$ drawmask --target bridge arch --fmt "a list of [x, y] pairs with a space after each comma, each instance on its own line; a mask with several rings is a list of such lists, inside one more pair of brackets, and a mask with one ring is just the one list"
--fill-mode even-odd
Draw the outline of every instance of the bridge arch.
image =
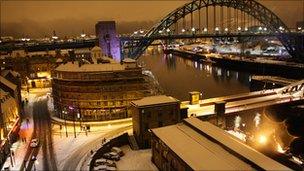
[[265, 25], [269, 31], [275, 34], [278, 39], [283, 45], [289, 53], [293, 57], [297, 56], [297, 52], [295, 47], [293, 41], [289, 35], [290, 31], [284, 22], [280, 18], [267, 8], [254, 0], [194, 0], [176, 9], [163, 18], [160, 22], [155, 25], [145, 34], [145, 38], [149, 39], [143, 39], [138, 42], [136, 47], [133, 51], [131, 55], [132, 57], [137, 58], [141, 55], [144, 51], [154, 40], [149, 38], [157, 35], [161, 31], [169, 28], [175, 23], [187, 15], [203, 8], [206, 8], [210, 6], [218, 6], [232, 8], [242, 11], [253, 17], [261, 23]]

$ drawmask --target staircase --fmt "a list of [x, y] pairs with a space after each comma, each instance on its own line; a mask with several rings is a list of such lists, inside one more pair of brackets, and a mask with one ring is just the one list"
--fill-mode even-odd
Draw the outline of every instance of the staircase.
[[129, 143], [131, 147], [132, 150], [139, 150], [139, 147], [138, 146], [135, 138], [134, 135], [129, 135], [128, 140], [129, 138]]

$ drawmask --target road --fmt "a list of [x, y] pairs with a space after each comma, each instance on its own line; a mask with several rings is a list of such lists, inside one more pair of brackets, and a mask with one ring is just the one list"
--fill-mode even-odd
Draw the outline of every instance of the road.
[[[42, 157], [43, 165], [43, 170], [49, 170], [56, 171], [57, 169], [56, 158], [53, 147], [52, 136], [51, 122], [50, 115], [48, 111], [47, 103], [46, 99], [43, 99], [33, 103], [33, 113], [34, 127], [33, 138], [35, 138], [39, 139], [39, 146], [35, 148], [28, 147], [28, 149], [25, 157], [25, 161], [29, 161], [28, 162], [26, 166], [26, 170], [30, 171], [34, 166], [34, 170], [36, 169], [35, 166], [35, 161], [31, 159], [35, 158]], [[43, 156], [37, 156], [41, 147]]]
[[109, 139], [110, 138], [118, 135], [132, 128], [132, 125], [128, 125], [108, 132], [105, 134], [77, 148], [77, 150], [72, 153], [66, 160], [62, 170], [66, 170], [65, 171], [69, 170], [73, 171], [78, 169], [77, 168], [81, 162], [82, 158], [89, 154], [92, 149], [94, 149], [102, 144], [102, 139], [105, 138]]

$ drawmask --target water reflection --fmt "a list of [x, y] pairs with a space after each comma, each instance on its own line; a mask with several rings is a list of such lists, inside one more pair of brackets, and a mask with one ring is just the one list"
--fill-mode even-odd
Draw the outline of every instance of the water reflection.
[[191, 60], [168, 54], [168, 55], [161, 53], [154, 48], [146, 53], [146, 54], [139, 59], [141, 63], [145, 63], [145, 67], [151, 70], [158, 80], [163, 89], [164, 89], [165, 93], [173, 96], [181, 100], [188, 100], [188, 92], [193, 91], [198, 91], [203, 92], [203, 98], [215, 97], [234, 94], [246, 92], [249, 92], [249, 86], [250, 74], [242, 72], [228, 70], [228, 69], [216, 66], [210, 63], [203, 63], [196, 61]]

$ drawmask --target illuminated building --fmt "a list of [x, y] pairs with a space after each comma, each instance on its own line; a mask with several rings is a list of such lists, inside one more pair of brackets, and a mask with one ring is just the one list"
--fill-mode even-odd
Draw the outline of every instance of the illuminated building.
[[106, 56], [108, 56], [112, 58], [116, 61], [119, 62], [121, 61], [121, 57], [120, 42], [118, 36], [116, 32], [116, 28], [115, 21], [100, 21], [95, 25], [96, 35], [99, 39], [99, 45], [102, 49]]
[[223, 130], [208, 122], [204, 122], [197, 118], [192, 117], [184, 120], [179, 124], [153, 129], [151, 131], [152, 162], [157, 166], [159, 170], [292, 170], [285, 166], [244, 144], [227, 133]]
[[2, 70], [0, 78], [0, 165], [2, 165], [5, 161], [10, 152], [10, 145], [17, 140], [20, 124], [19, 120], [20, 108], [20, 85], [19, 74], [13, 71], [6, 70]]
[[150, 147], [150, 132], [147, 130], [154, 128], [165, 126], [178, 123], [181, 119], [180, 105], [180, 101], [170, 96], [162, 95], [157, 96], [152, 96], [143, 98], [139, 100], [133, 101], [131, 103], [132, 118], [133, 128], [133, 133], [138, 144], [139, 148], [146, 148]]
[[93, 63], [84, 60], [68, 62], [57, 67], [52, 74], [52, 86], [55, 112], [57, 116], [64, 119], [73, 120], [94, 121], [100, 121], [118, 119], [130, 117], [130, 114], [127, 109], [131, 101], [139, 99], [143, 97], [152, 95], [153, 91], [146, 75], [142, 73], [143, 69], [137, 65], [136, 61], [131, 59], [126, 59], [119, 63], [110, 58], [97, 56], [103, 53], [100, 50], [95, 48], [92, 52], [93, 57]]

